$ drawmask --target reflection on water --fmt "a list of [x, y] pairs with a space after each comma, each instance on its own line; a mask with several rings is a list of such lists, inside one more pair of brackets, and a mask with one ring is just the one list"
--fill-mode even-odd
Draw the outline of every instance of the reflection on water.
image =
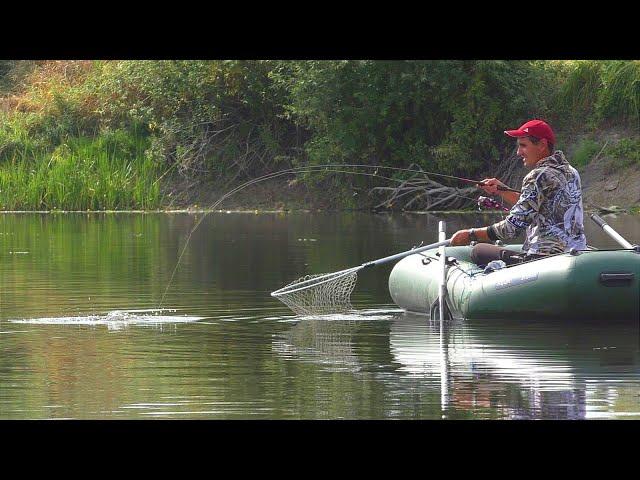
[[[302, 275], [335, 271], [436, 240], [438, 220], [446, 220], [449, 230], [486, 224], [494, 217], [474, 216], [327, 214], [215, 214], [208, 216], [192, 237], [162, 307], [158, 304], [189, 233], [200, 216], [185, 214], [0, 215], [0, 419], [57, 418], [377, 419], [640, 418], [640, 370], [638, 324], [596, 324], [502, 321], [483, 322], [457, 321], [441, 326], [422, 316], [405, 314], [392, 304], [387, 285], [390, 264], [362, 272], [351, 301], [357, 311], [339, 316], [297, 317], [268, 293]], [[640, 241], [640, 217], [607, 218], [607, 222], [632, 241]], [[606, 235], [587, 224], [588, 243], [600, 247], [615, 247]]]
[[[495, 325], [470, 325], [465, 322], [457, 322], [444, 328], [444, 351], [440, 344], [439, 326], [433, 326], [421, 316], [403, 315], [394, 322], [391, 329], [391, 350], [395, 358], [402, 366], [399, 370], [413, 377], [440, 377], [445, 383], [449, 394], [441, 407], [447, 419], [470, 413], [495, 418], [549, 418], [568, 419], [585, 418], [587, 414], [586, 396], [587, 380], [578, 373], [590, 360], [593, 364], [593, 354], [590, 348], [581, 350], [566, 343], [554, 345], [556, 337], [553, 326], [547, 325], [540, 335], [533, 326]], [[629, 366], [633, 372], [634, 363], [631, 358]], [[620, 344], [617, 348], [624, 349], [624, 345]]]
[[[626, 324], [577, 326], [569, 327], [551, 323], [533, 323], [518, 325], [511, 322], [480, 324], [458, 321], [446, 323], [441, 338], [439, 322], [430, 322], [426, 316], [397, 313], [388, 322], [344, 321], [302, 320], [274, 341], [273, 350], [284, 359], [312, 365], [325, 372], [350, 372], [361, 384], [376, 383], [385, 391], [386, 400], [380, 409], [371, 408], [371, 418], [453, 418], [543, 419], [640, 418], [640, 404], [637, 393], [640, 382], [638, 351], [638, 327]], [[378, 336], [380, 343], [371, 341], [374, 335]]]
[[353, 351], [352, 333], [355, 328], [355, 322], [349, 320], [329, 323], [323, 320], [310, 320], [301, 322], [280, 338], [273, 342], [274, 351], [283, 358], [320, 365], [329, 371], [338, 371], [343, 370], [356, 373], [360, 368], [360, 364], [357, 354]]

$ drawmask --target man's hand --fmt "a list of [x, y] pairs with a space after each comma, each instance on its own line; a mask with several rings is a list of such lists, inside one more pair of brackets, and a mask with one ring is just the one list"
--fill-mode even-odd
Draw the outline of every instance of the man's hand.
[[477, 187], [480, 188], [487, 193], [492, 195], [501, 194], [501, 191], [498, 190], [498, 186], [507, 187], [504, 183], [499, 180], [495, 178], [483, 179]]
[[491, 195], [498, 195], [508, 204], [512, 206], [518, 201], [520, 197], [520, 193], [513, 191], [498, 190], [499, 186], [510, 188], [499, 180], [495, 178], [490, 178], [488, 179], [484, 179], [477, 187], [483, 190], [487, 193]]
[[459, 230], [451, 237], [450, 246], [458, 246], [469, 245], [471, 241], [469, 235], [469, 230]]

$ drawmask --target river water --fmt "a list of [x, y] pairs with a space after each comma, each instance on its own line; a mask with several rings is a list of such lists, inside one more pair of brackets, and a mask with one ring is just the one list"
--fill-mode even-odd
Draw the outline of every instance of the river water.
[[[387, 287], [390, 264], [361, 272], [352, 299], [354, 314], [327, 317], [298, 317], [268, 294], [302, 275], [336, 271], [437, 240], [437, 221], [446, 220], [448, 232], [496, 221], [497, 215], [326, 213], [210, 213], [185, 243], [202, 214], [174, 213], [0, 214], [0, 419], [542, 419], [640, 419], [640, 356], [638, 322], [569, 323], [506, 320], [498, 322], [454, 321], [442, 332], [424, 316], [404, 313], [393, 304]], [[640, 241], [640, 216], [606, 216], [608, 223], [633, 243]], [[617, 246], [588, 219], [588, 243], [600, 248]], [[176, 270], [177, 260], [186, 243], [187, 248]]]

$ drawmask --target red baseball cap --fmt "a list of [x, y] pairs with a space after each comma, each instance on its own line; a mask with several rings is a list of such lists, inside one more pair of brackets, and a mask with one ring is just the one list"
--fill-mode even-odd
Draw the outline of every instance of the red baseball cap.
[[504, 133], [512, 137], [518, 137], [533, 136], [537, 138], [546, 138], [549, 143], [555, 144], [555, 136], [550, 126], [542, 120], [535, 119], [527, 122], [515, 130], [505, 130]]

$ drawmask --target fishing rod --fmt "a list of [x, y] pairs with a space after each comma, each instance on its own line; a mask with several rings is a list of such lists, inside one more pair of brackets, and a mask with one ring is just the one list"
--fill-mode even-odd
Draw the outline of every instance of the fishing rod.
[[[485, 185], [485, 182], [468, 178], [417, 169], [376, 165], [356, 164], [325, 164], [321, 165], [310, 165], [298, 167], [294, 167], [269, 174], [267, 174], [249, 182], [259, 181], [280, 173], [285, 173], [293, 172], [297, 170], [332, 168], [336, 167], [341, 168], [364, 168], [375, 169], [376, 173], [378, 169], [407, 172], [452, 179], [481, 186]], [[519, 191], [506, 186], [500, 185], [496, 188], [501, 191], [509, 191], [517, 193], [522, 193]], [[242, 188], [242, 185], [236, 188]], [[353, 173], [357, 172], [349, 172]]]
[[[455, 179], [464, 182], [468, 183], [472, 183], [479, 186], [483, 186], [487, 184], [485, 182], [471, 179], [449, 175], [440, 174], [432, 172], [424, 172], [424, 173], [437, 176]], [[521, 193], [521, 191], [513, 189], [507, 186], [498, 185], [496, 190], [504, 191], [508, 191], [517, 193]]]
[[[319, 170], [330, 168], [362, 168], [375, 169], [374, 174], [364, 174], [360, 172], [349, 172], [341, 171], [337, 173], [352, 173], [383, 178], [395, 181], [402, 181], [398, 179], [394, 179], [377, 175], [378, 169], [407, 172], [453, 179], [468, 183], [472, 183], [479, 186], [485, 185], [484, 182], [472, 179], [422, 170], [398, 167], [369, 165], [363, 164], [323, 164], [321, 165], [310, 165], [298, 167], [294, 167], [267, 174], [244, 183], [225, 194], [217, 201], [208, 208], [208, 210], [216, 208], [222, 201], [241, 190], [256, 183], [283, 175], [298, 173], [308, 173]], [[498, 185], [497, 189], [503, 191], [509, 191], [517, 193], [521, 192], [506, 186]]]
[[[357, 164], [353, 165], [342, 165], [348, 167], [356, 167], [377, 168], [396, 170], [405, 171], [409, 172], [441, 177], [448, 178], [460, 181], [467, 183], [471, 183], [476, 185], [481, 186], [485, 185], [485, 182], [457, 176], [444, 174], [422, 170], [423, 169], [418, 170], [396, 167], [378, 166], [360, 165]], [[517, 193], [521, 193], [520, 191], [511, 188], [507, 186], [500, 185], [496, 188], [501, 191], [508, 191]]]
[[[346, 173], [357, 174], [382, 178], [393, 181], [400, 182], [406, 182], [403, 180], [390, 178], [377, 174], [378, 167], [368, 165], [346, 164], [326, 164], [324, 165], [311, 165], [291, 168], [269, 173], [246, 182], [234, 188], [223, 195], [206, 209], [205, 214], [201, 217], [188, 234], [183, 248], [179, 256], [166, 288], [162, 296], [159, 304], [159, 308], [161, 307], [167, 294], [181, 260], [186, 250], [192, 235], [209, 213], [219, 206], [223, 201], [242, 190], [257, 183], [290, 174], [319, 172]], [[334, 170], [334, 167], [345, 167], [349, 168], [356, 167], [377, 168], [372, 174], [360, 172], [354, 172], [342, 170]], [[397, 167], [383, 167], [394, 170], [410, 170]], [[411, 170], [418, 173], [424, 173], [417, 170]]]

